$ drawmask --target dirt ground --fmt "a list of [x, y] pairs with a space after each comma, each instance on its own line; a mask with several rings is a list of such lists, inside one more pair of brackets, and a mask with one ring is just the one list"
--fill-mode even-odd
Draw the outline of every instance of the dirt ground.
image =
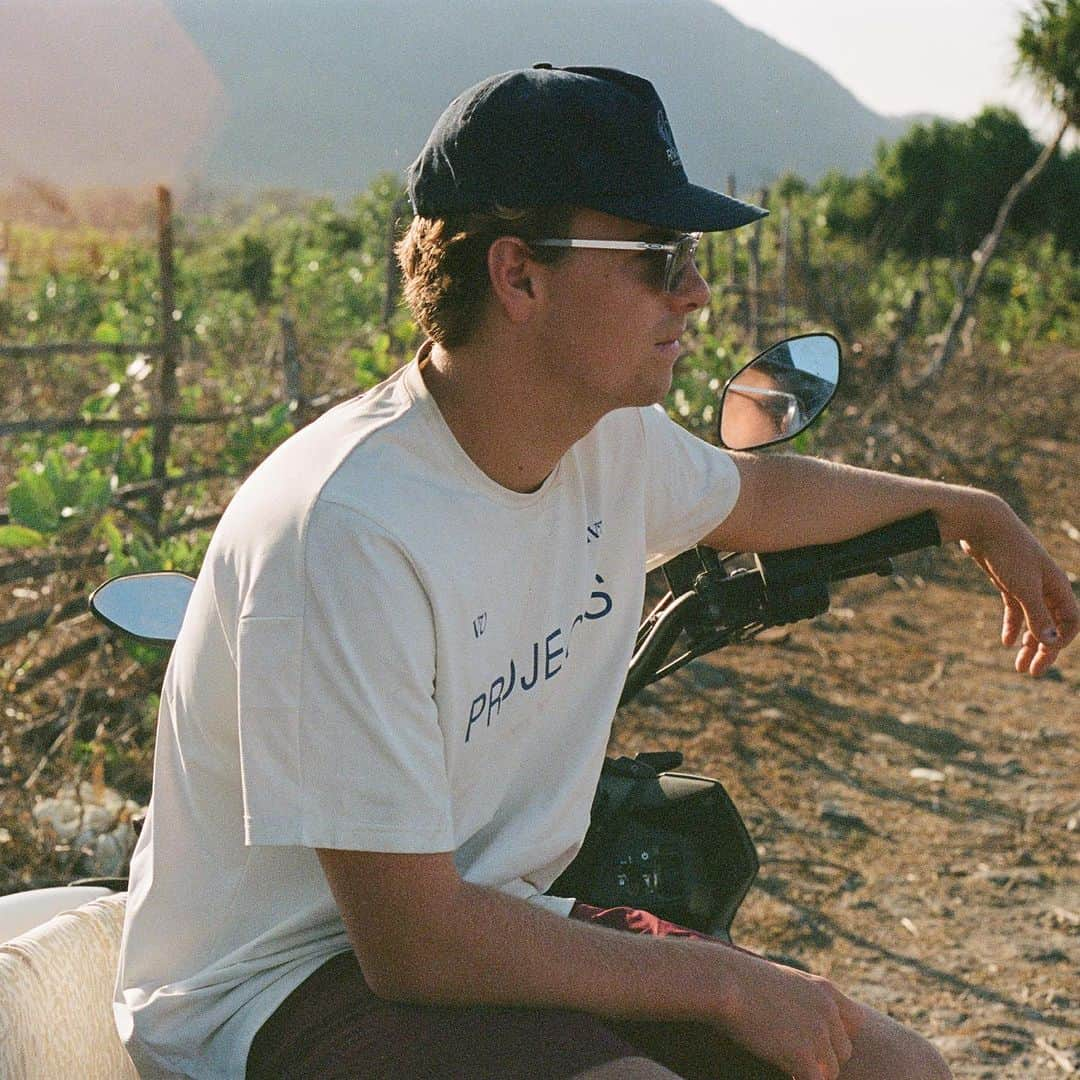
[[[703, 659], [648, 691], [616, 718], [612, 752], [681, 748], [688, 770], [719, 777], [739, 805], [760, 849], [762, 872], [734, 924], [735, 941], [831, 976], [848, 992], [914, 1026], [937, 1042], [958, 1077], [1047, 1078], [1080, 1073], [1080, 643], [1064, 654], [1058, 668], [1039, 681], [1014, 674], [1011, 653], [999, 646], [1000, 602], [975, 567], [952, 550], [900, 559], [893, 577], [860, 579], [836, 590], [831, 613]], [[874, 388], [871, 367], [853, 370], [821, 433], [820, 451], [839, 460], [990, 487], [1009, 498], [1077, 583], [1080, 573], [1080, 353], [1058, 346], [1021, 368], [969, 357], [930, 395]], [[126, 797], [146, 801], [151, 743], [143, 705], [151, 686], [117, 650], [28, 696], [7, 696], [0, 792], [0, 891], [63, 879], [78, 852], [64, 854], [32, 829], [25, 778], [47, 756], [34, 795], [53, 791], [72, 766], [48, 754], [73, 708], [81, 708], [80, 740], [106, 730], [118, 752], [107, 778]]]
[[[1073, 646], [1043, 680], [1019, 676], [1000, 640], [1001, 603], [980, 572], [955, 549], [898, 559], [893, 578], [864, 578], [835, 590], [831, 613], [702, 659], [649, 690], [617, 717], [613, 752], [681, 748], [687, 770], [720, 778], [741, 809], [759, 848], [761, 872], [732, 929], [736, 942], [829, 976], [848, 992], [920, 1030], [939, 1046], [958, 1078], [1050, 1078], [1080, 1073], [1080, 650]], [[946, 408], [927, 405], [921, 425], [915, 409], [886, 435], [860, 434], [875, 463], [987, 484], [1011, 496], [1076, 584], [1080, 568], [1080, 446], [1075, 439], [1080, 357], [1060, 351], [1044, 367], [1050, 396], [1034, 401], [1019, 373], [1005, 373], [981, 386], [961, 380], [962, 393]], [[858, 464], [859, 446], [833, 428], [837, 457]]]
[[760, 850], [761, 872], [732, 929], [737, 942], [830, 976], [847, 992], [914, 1026], [935, 1041], [960, 1077], [1049, 1077], [1070, 1074], [1080, 1062], [1080, 831], [1080, 753], [1076, 739], [1080, 664], [1071, 656], [1052, 677], [1032, 681], [1012, 673], [1009, 655], [996, 642], [999, 603], [976, 583], [921, 585], [905, 577], [845, 587], [831, 613], [780, 635], [780, 640], [728, 649], [655, 686], [619, 717], [614, 748], [618, 753], [679, 746], [687, 769], [720, 778], [742, 810]]

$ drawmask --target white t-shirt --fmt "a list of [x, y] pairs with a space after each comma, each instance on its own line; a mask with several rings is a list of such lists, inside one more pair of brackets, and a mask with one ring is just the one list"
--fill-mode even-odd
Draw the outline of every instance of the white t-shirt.
[[542, 895], [579, 848], [642, 609], [645, 569], [691, 546], [727, 515], [738, 494], [738, 473], [730, 457], [680, 429], [659, 407], [613, 411], [571, 448], [537, 492], [519, 495], [490, 480], [456, 443], [413, 361], [382, 385], [333, 409], [277, 449], [240, 488], [214, 534], [162, 687], [151, 808], [134, 856], [115, 1009], [120, 1031], [143, 1076], [240, 1077], [254, 1034], [289, 992], [331, 956], [350, 947], [314, 847], [420, 853], [452, 850], [462, 878], [568, 913], [572, 901]]

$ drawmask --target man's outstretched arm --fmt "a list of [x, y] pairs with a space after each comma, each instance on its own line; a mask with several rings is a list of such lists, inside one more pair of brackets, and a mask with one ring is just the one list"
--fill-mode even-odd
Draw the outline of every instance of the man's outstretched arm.
[[1005, 501], [986, 491], [847, 466], [800, 456], [731, 454], [739, 468], [741, 486], [737, 504], [724, 522], [703, 539], [703, 543], [727, 551], [773, 551], [810, 544], [833, 543], [928, 509], [935, 514], [943, 541], [958, 541], [992, 579], [1004, 600], [1003, 644], [1017, 647], [1016, 671], [1042, 675], [1080, 630], [1080, 610], [1067, 577]]

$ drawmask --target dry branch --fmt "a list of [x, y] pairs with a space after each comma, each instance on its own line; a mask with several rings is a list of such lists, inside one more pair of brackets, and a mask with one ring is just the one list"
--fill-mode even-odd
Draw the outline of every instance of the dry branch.
[[91, 355], [103, 352], [115, 354], [140, 353], [155, 355], [161, 350], [159, 344], [140, 344], [121, 342], [49, 342], [30, 344], [0, 344], [0, 358], [18, 359], [52, 355], [58, 353], [64, 353], [72, 355]]
[[43, 420], [12, 421], [0, 423], [0, 437], [32, 432], [47, 433], [64, 430], [115, 429], [136, 429], [157, 425], [167, 420], [172, 426], [189, 425], [205, 425], [230, 422], [237, 419], [261, 415], [280, 402], [281, 398], [271, 398], [247, 408], [212, 414], [176, 415], [156, 414], [148, 416], [139, 416], [108, 418], [73, 416]]
[[80, 596], [62, 605], [55, 604], [0, 623], [0, 646], [6, 645], [33, 630], [41, 629], [47, 625], [53, 625], [83, 614], [88, 610], [86, 597]]
[[58, 572], [81, 569], [104, 563], [107, 552], [103, 551], [73, 555], [53, 556], [38, 556], [0, 564], [0, 585], [20, 581], [40, 580]]
[[36, 666], [14, 681], [12, 689], [16, 693], [23, 693], [58, 671], [86, 657], [108, 642], [113, 636], [112, 632], [102, 631], [83, 639]]
[[[163, 480], [166, 476], [168, 452], [174, 423], [178, 390], [176, 371], [179, 362], [181, 347], [179, 327], [173, 316], [175, 307], [172, 206], [171, 192], [161, 185], [157, 190], [158, 224], [158, 244], [161, 300], [162, 354], [158, 383], [158, 404], [161, 415], [154, 426], [152, 449], [152, 478]], [[164, 508], [162, 488], [158, 488], [150, 492], [148, 511], [156, 529]]]
[[1010, 188], [999, 208], [993, 227], [972, 255], [972, 269], [965, 288], [954, 304], [941, 343], [935, 351], [930, 362], [916, 382], [916, 386], [923, 386], [935, 379], [950, 361], [980, 289], [989, 263], [1001, 239], [1009, 216], [1016, 201], [1042, 172], [1056, 151], [1071, 123], [1071, 117], [1065, 116], [1053, 139], [1045, 145], [1036, 160]]

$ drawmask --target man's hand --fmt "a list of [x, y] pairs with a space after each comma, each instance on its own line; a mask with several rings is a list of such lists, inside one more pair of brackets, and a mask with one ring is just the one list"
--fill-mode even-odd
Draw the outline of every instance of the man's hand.
[[724, 1033], [759, 1057], [792, 1074], [795, 1080], [835, 1080], [852, 1053], [852, 1041], [863, 1024], [864, 1016], [860, 1006], [845, 996], [829, 980], [739, 952], [741, 967], [733, 979], [735, 994], [728, 1019], [722, 1024]]
[[1016, 671], [1038, 677], [1045, 673], [1055, 661], [1060, 651], [1074, 639], [1080, 629], [1080, 609], [1068, 578], [1022, 522], [1005, 504], [1001, 503], [1000, 520], [990, 520], [974, 537], [961, 539], [961, 547], [988, 575], [1001, 594], [1004, 610], [1001, 638], [1005, 646], [1019, 646], [1015, 662]]

